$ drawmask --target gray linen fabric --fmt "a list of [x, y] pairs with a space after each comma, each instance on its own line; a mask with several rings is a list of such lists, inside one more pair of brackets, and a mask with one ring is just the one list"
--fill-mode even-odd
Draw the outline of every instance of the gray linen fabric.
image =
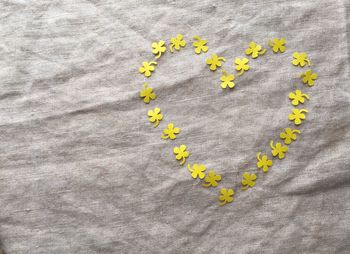
[[[274, 0], [262, 1], [243, 0], [235, 1], [189, 1], [53, 0], [43, 1], [5, 0], [0, 2], [0, 85], [0, 238], [6, 253], [309, 253], [350, 253], [350, 157], [349, 0], [287, 1]], [[301, 126], [302, 135], [292, 144], [284, 160], [274, 160], [274, 165], [266, 175], [255, 167], [257, 151], [270, 154], [269, 141], [278, 139], [279, 134], [284, 128], [292, 126], [287, 117], [293, 107], [287, 95], [298, 88], [311, 96], [302, 108], [308, 109], [307, 119]], [[270, 49], [265, 55], [250, 61], [251, 70], [236, 79], [236, 89], [227, 91], [220, 88], [220, 71], [210, 72], [204, 61], [212, 52], [226, 57], [225, 69], [233, 73], [234, 57], [243, 57], [249, 42], [253, 40], [268, 48], [267, 41], [275, 37], [287, 39], [287, 51], [283, 54], [273, 54]], [[152, 59], [151, 42], [162, 39], [167, 41], [178, 33], [183, 33], [188, 43], [186, 48], [172, 55], [168, 51], [158, 62], [157, 69], [148, 81], [159, 97], [146, 106], [138, 96], [146, 79], [137, 72], [141, 62]], [[214, 169], [224, 177], [219, 187], [206, 189], [191, 177], [185, 166], [181, 167], [175, 159], [172, 148], [185, 143], [191, 153], [188, 163], [202, 163], [209, 169]], [[309, 68], [291, 66], [293, 51], [307, 52], [314, 71], [320, 74], [315, 86], [311, 88], [301, 83], [298, 75]], [[232, 187], [236, 189], [235, 202], [223, 207], [218, 206], [218, 195], [220, 187]], [[240, 192], [240, 180], [244, 171], [258, 172], [257, 187]], [[198, 56], [194, 54], [190, 39], [196, 34], [208, 40], [209, 52]], [[182, 129], [175, 141], [160, 140], [161, 132], [170, 121]], [[162, 109], [164, 119], [158, 128], [152, 128], [146, 112], [156, 106]]]

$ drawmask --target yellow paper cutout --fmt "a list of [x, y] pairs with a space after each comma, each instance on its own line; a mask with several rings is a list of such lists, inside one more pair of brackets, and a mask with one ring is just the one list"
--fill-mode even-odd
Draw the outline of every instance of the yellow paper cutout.
[[279, 159], [283, 159], [285, 157], [285, 153], [288, 151], [288, 147], [286, 146], [284, 146], [280, 143], [276, 143], [276, 145], [275, 147], [272, 140], [270, 143], [270, 146], [272, 150], [272, 154], [275, 158], [277, 155]]
[[291, 142], [296, 140], [297, 139], [297, 135], [295, 133], [301, 134], [301, 131], [296, 129], [293, 129], [293, 130], [290, 128], [285, 128], [285, 132], [280, 133], [280, 138], [285, 141], [283, 142], [288, 145], [292, 143]]
[[305, 109], [300, 109], [302, 110], [297, 109], [293, 109], [291, 114], [289, 114], [288, 118], [290, 121], [294, 121], [295, 125], [300, 125], [302, 121], [306, 118], [305, 114], [302, 113], [306, 113], [309, 112]]
[[252, 41], [252, 42], [249, 43], [249, 48], [245, 49], [247, 50], [245, 51], [246, 55], [251, 55], [253, 59], [257, 58], [259, 55], [263, 55], [267, 51], [266, 49], [262, 49], [262, 46]]
[[140, 66], [139, 71], [142, 75], [143, 73], [146, 77], [150, 77], [152, 73], [155, 69], [154, 65], [157, 65], [157, 62], [152, 61], [150, 62], [143, 62], [141, 68]]
[[208, 50], [208, 46], [206, 46], [207, 42], [207, 40], [203, 39], [202, 40], [199, 36], [195, 36], [193, 37], [196, 41], [191, 44], [195, 47], [195, 52], [196, 54], [200, 54], [202, 52], [207, 52]]
[[180, 132], [180, 128], [176, 127], [175, 128], [173, 123], [169, 123], [166, 129], [163, 130], [163, 135], [160, 137], [163, 139], [168, 139], [168, 138], [172, 140], [176, 139], [176, 134], [179, 134]]
[[160, 58], [160, 57], [166, 50], [165, 42], [162, 40], [158, 41], [160, 42], [153, 42], [152, 45], [153, 50], [152, 51], [153, 54], [156, 55], [155, 58]]
[[239, 71], [241, 71], [236, 75], [241, 76], [246, 70], [247, 72], [250, 68], [249, 64], [248, 66], [249, 60], [246, 58], [239, 59], [241, 58], [235, 58], [236, 70]]
[[272, 42], [271, 39], [268, 43], [269, 45], [272, 49], [274, 53], [281, 52], [281, 53], [285, 52], [285, 46], [284, 46], [286, 42], [287, 41], [283, 38], [279, 39], [278, 38], [274, 38]]
[[241, 183], [244, 187], [240, 188], [243, 190], [246, 190], [251, 187], [254, 187], [255, 183], [254, 181], [255, 181], [257, 177], [255, 173], [250, 174], [247, 172], [246, 171], [243, 175], [243, 179], [242, 179]]
[[267, 155], [263, 155], [262, 158], [260, 157], [261, 153], [260, 151], [257, 155], [257, 161], [258, 159], [257, 166], [258, 168], [262, 169], [262, 170], [264, 173], [268, 172], [270, 166], [271, 167], [273, 165], [273, 161], [268, 159], [268, 156]]
[[173, 150], [173, 151], [176, 156], [176, 160], [181, 160], [180, 165], [183, 165], [185, 162], [187, 157], [188, 159], [189, 155], [189, 152], [185, 150], [187, 149], [186, 145], [182, 145], [184, 144], [180, 145], [180, 147], [175, 147]]
[[317, 80], [318, 74], [316, 73], [312, 73], [312, 71], [311, 70], [307, 70], [306, 72], [301, 74], [300, 77], [301, 77], [304, 84], [308, 84], [308, 86], [312, 87], [314, 85], [316, 78]]
[[293, 100], [292, 101], [292, 104], [295, 106], [299, 105], [299, 103], [302, 103], [303, 104], [305, 100], [305, 98], [309, 100], [311, 98], [306, 94], [302, 93], [300, 89], [299, 91], [298, 89], [293, 93], [292, 91], [289, 95], [289, 99]]
[[295, 52], [293, 53], [294, 61], [293, 59], [292, 64], [296, 66], [301, 65], [299, 66], [304, 67], [306, 63], [310, 66], [311, 64], [310, 60], [307, 57], [306, 53], [304, 52], [298, 53], [300, 52]]
[[150, 87], [148, 87], [148, 83], [144, 83], [143, 88], [143, 89], [140, 93], [140, 97], [143, 98], [144, 98], [143, 101], [148, 104], [151, 101], [149, 100], [153, 100], [156, 99], [156, 95], [157, 94], [153, 93], [153, 89]]
[[234, 89], [235, 83], [233, 82], [235, 78], [233, 74], [230, 74], [228, 73], [224, 70], [222, 70], [223, 75], [222, 75], [220, 79], [221, 81], [221, 87], [224, 89], [228, 87], [232, 89], [233, 87]]
[[234, 195], [234, 190], [230, 188], [231, 189], [222, 188], [220, 191], [219, 201], [222, 201], [218, 204], [221, 206], [226, 205], [224, 204], [230, 203], [234, 200], [232, 196]]
[[203, 172], [207, 169], [206, 168], [204, 165], [200, 164], [201, 165], [197, 164], [194, 164], [192, 168], [191, 167], [189, 163], [188, 165], [187, 164], [188, 168], [188, 169], [191, 173], [191, 175], [194, 179], [198, 178], [203, 179], [205, 177], [205, 173]]
[[207, 188], [210, 187], [214, 187], [218, 186], [218, 181], [221, 181], [221, 175], [216, 175], [215, 171], [211, 170], [204, 179], [204, 181], [207, 183], [203, 183], [202, 186]]
[[162, 120], [163, 116], [161, 113], [161, 112], [160, 108], [156, 108], [158, 107], [154, 108], [154, 110], [149, 110], [148, 113], [149, 119], [151, 123], [154, 123], [154, 125], [152, 126], [156, 127], [158, 126], [160, 121]]
[[206, 60], [206, 64], [209, 65], [210, 65], [210, 70], [214, 71], [218, 68], [216, 67], [221, 67], [222, 65], [222, 61], [224, 62], [227, 60], [223, 57], [218, 56], [215, 54], [211, 54], [211, 57]]
[[174, 51], [174, 47], [175, 49], [176, 50], [178, 51], [182, 48], [180, 47], [184, 47], [186, 46], [186, 42], [183, 38], [183, 35], [181, 34], [177, 34], [177, 36], [173, 38], [171, 38], [170, 50], [172, 54]]

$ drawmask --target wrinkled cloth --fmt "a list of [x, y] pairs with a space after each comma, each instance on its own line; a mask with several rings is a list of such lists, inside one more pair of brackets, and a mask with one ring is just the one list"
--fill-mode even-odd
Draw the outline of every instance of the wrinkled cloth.
[[[241, 0], [237, 1], [107, 1], [42, 1], [7, 0], [1, 2], [0, 45], [0, 239], [6, 253], [194, 253], [350, 253], [350, 155], [349, 4], [347, 0], [291, 1], [272, 0], [264, 1]], [[307, 109], [306, 119], [298, 128], [302, 133], [289, 147], [285, 160], [275, 160], [272, 168], [265, 174], [256, 167], [256, 154], [260, 151], [271, 156], [270, 141], [280, 142], [279, 133], [288, 127], [296, 127], [287, 119], [293, 107], [287, 96], [298, 88], [311, 97], [300, 108]], [[175, 158], [173, 148], [184, 143], [191, 154], [186, 163], [199, 163], [223, 176], [218, 188], [203, 188]], [[154, 73], [147, 79], [137, 71], [142, 62], [153, 60], [151, 43], [160, 40], [168, 41], [180, 32], [188, 43], [181, 51], [171, 54], [168, 50], [159, 60]], [[255, 41], [268, 50], [264, 55], [250, 61], [251, 70], [238, 77], [233, 65], [235, 57], [244, 57], [250, 41]], [[227, 59], [222, 68], [235, 75], [235, 88], [223, 90], [220, 86], [221, 71], [211, 72], [204, 62], [213, 52]], [[257, 173], [256, 187], [241, 192], [240, 178], [245, 171]], [[147, 106], [138, 96], [144, 82], [148, 82], [158, 96]], [[222, 187], [235, 189], [234, 202], [222, 207], [218, 206], [219, 191]], [[194, 54], [192, 39], [195, 34], [208, 40], [209, 52], [199, 55]], [[163, 129], [171, 122], [182, 129], [176, 140], [160, 140]], [[302, 68], [291, 65], [294, 51], [307, 53], [312, 65]], [[286, 53], [274, 54], [268, 45], [269, 39], [286, 37]], [[146, 111], [160, 106], [164, 117], [158, 128], [153, 128]], [[309, 69], [319, 74], [314, 87], [309, 87], [301, 82], [299, 75]]]

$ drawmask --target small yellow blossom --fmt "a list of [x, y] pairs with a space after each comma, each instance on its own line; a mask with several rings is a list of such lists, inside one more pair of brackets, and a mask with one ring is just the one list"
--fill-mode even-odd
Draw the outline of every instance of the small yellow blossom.
[[218, 181], [221, 181], [221, 177], [220, 175], [216, 175], [215, 171], [211, 170], [204, 179], [205, 183], [206, 181], [205, 185], [203, 182], [202, 186], [205, 187], [212, 187], [210, 186], [214, 187], [218, 186]]
[[163, 130], [163, 135], [161, 137], [162, 139], [166, 139], [170, 138], [172, 140], [176, 139], [176, 134], [179, 134], [180, 132], [180, 128], [176, 127], [175, 128], [173, 123], [169, 123], [166, 129]]
[[154, 123], [154, 127], [157, 127], [158, 126], [160, 121], [163, 119], [163, 114], [162, 116], [160, 108], [156, 108], [158, 107], [154, 108], [154, 110], [149, 110], [148, 112], [148, 116], [150, 117], [149, 119], [151, 123]]
[[263, 155], [261, 159], [260, 155], [261, 157], [261, 153], [260, 151], [257, 155], [257, 161], [258, 159], [257, 166], [258, 168], [262, 169], [262, 170], [264, 173], [268, 172], [270, 166], [271, 167], [273, 165], [273, 161], [268, 159], [267, 155]]
[[280, 138], [285, 141], [283, 142], [286, 144], [291, 144], [291, 142], [296, 140], [297, 139], [297, 135], [295, 133], [301, 134], [301, 131], [296, 129], [293, 129], [293, 130], [290, 128], [285, 128], [285, 132], [280, 133]]
[[310, 66], [311, 64], [310, 60], [307, 57], [306, 53], [302, 52], [303, 53], [295, 52], [293, 53], [294, 61], [293, 59], [292, 64], [296, 66], [301, 65], [299, 66], [304, 67], [306, 63]]
[[232, 89], [235, 85], [233, 81], [234, 81], [235, 78], [233, 74], [231, 74], [227, 73], [224, 69], [222, 72], [223, 74], [220, 79], [221, 81], [221, 87], [224, 89], [228, 87]]
[[205, 39], [201, 39], [199, 36], [195, 36], [193, 37], [196, 41], [192, 44], [195, 48], [195, 52], [196, 54], [200, 54], [202, 52], [206, 52], [208, 51], [208, 47], [206, 46], [207, 42]]
[[284, 146], [280, 143], [276, 143], [276, 145], [275, 147], [272, 140], [270, 143], [270, 146], [272, 150], [272, 154], [275, 158], [277, 155], [279, 159], [283, 159], [285, 157], [285, 153], [288, 151], [288, 147], [286, 146]]
[[247, 55], [251, 55], [253, 59], [257, 58], [259, 55], [263, 55], [267, 51], [266, 49], [262, 49], [262, 46], [258, 44], [257, 44], [254, 42], [250, 42], [249, 44], [249, 48], [247, 48], [245, 52]]
[[210, 70], [214, 71], [218, 68], [216, 67], [221, 67], [222, 63], [222, 61], [224, 62], [227, 60], [223, 57], [220, 57], [215, 54], [211, 54], [211, 57], [206, 60], [206, 64], [209, 65], [210, 65]]
[[269, 41], [269, 45], [272, 49], [274, 53], [276, 53], [280, 51], [281, 53], [285, 52], [285, 46], [284, 46], [286, 42], [287, 41], [283, 38], [279, 39], [278, 38], [274, 38], [273, 41]]
[[191, 175], [194, 179], [198, 178], [203, 179], [205, 177], [205, 173], [203, 172], [207, 169], [206, 168], [204, 165], [200, 164], [194, 164], [192, 168], [191, 167], [189, 163], [188, 165], [188, 169], [191, 173]]
[[184, 47], [186, 46], [186, 42], [183, 38], [183, 35], [181, 34], [177, 34], [177, 36], [173, 38], [171, 38], [170, 50], [172, 54], [174, 51], [174, 47], [175, 49], [176, 50], [178, 51], [182, 48], [180, 47]]
[[144, 83], [143, 89], [140, 93], [140, 97], [143, 98], [144, 98], [143, 101], [148, 104], [151, 101], [149, 100], [153, 100], [156, 99], [156, 95], [157, 94], [153, 93], [153, 89], [150, 87], [148, 87], [148, 83]]
[[254, 180], [255, 181], [257, 177], [255, 173], [250, 174], [247, 172], [246, 171], [243, 175], [243, 178], [241, 182], [244, 187], [240, 189], [245, 190], [249, 188], [249, 187], [253, 187], [255, 184]]
[[308, 83], [308, 86], [312, 87], [314, 85], [316, 78], [317, 80], [318, 74], [316, 73], [312, 73], [312, 71], [311, 70], [307, 70], [304, 74], [303, 72], [300, 77], [301, 77], [304, 84]]
[[144, 74], [146, 77], [150, 77], [152, 72], [155, 70], [154, 64], [155, 65], [157, 65], [157, 62], [151, 61], [153, 62], [143, 62], [141, 67], [139, 68], [139, 72]]
[[185, 150], [187, 149], [186, 145], [182, 145], [184, 144], [180, 145], [180, 147], [175, 147], [173, 150], [173, 151], [176, 156], [176, 160], [181, 160], [180, 165], [183, 165], [185, 162], [187, 157], [188, 159], [189, 155], [189, 152]]
[[289, 97], [292, 101], [292, 104], [295, 106], [299, 105], [299, 103], [302, 103], [303, 104], [305, 100], [305, 98], [309, 100], [311, 98], [306, 94], [302, 93], [300, 89], [299, 91], [298, 89], [293, 93], [292, 91], [289, 95]]
[[245, 71], [249, 70], [250, 66], [248, 65], [249, 61], [247, 58], [241, 58], [243, 59], [237, 58], [235, 58], [236, 70], [239, 71], [238, 76], [242, 75]]
[[290, 121], [294, 121], [295, 125], [300, 125], [303, 119], [304, 120], [306, 118], [305, 114], [302, 113], [306, 113], [309, 112], [305, 109], [300, 109], [302, 110], [297, 109], [293, 109], [291, 114], [288, 115], [288, 118]]
[[160, 58], [160, 57], [166, 50], [165, 42], [162, 40], [158, 41], [160, 42], [153, 42], [152, 45], [153, 50], [152, 51], [153, 54], [156, 55], [155, 58]]
[[234, 200], [232, 196], [234, 195], [234, 190], [230, 188], [231, 189], [222, 188], [220, 191], [219, 201], [222, 201], [218, 204], [221, 206], [226, 205], [224, 204], [230, 203]]

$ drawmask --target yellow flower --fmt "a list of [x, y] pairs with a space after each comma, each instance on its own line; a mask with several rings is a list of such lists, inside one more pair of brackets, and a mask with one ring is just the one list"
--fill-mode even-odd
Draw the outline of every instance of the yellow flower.
[[235, 58], [236, 70], [239, 71], [238, 76], [242, 75], [245, 71], [249, 70], [250, 66], [248, 65], [249, 61], [247, 58], [241, 58], [243, 59], [237, 58]]
[[249, 47], [250, 48], [246, 49], [245, 53], [248, 55], [252, 55], [253, 60], [254, 59], [258, 57], [260, 55], [261, 55], [265, 54], [266, 50], [267, 49], [263, 49], [262, 51], [262, 46], [258, 44], [254, 43], [256, 42], [251, 42], [249, 43]]
[[275, 158], [277, 155], [279, 159], [283, 159], [285, 157], [285, 153], [288, 151], [288, 147], [286, 146], [284, 146], [280, 143], [276, 143], [276, 146], [273, 145], [273, 141], [271, 141], [270, 144], [270, 146], [272, 150], [272, 154]]
[[191, 167], [189, 163], [188, 165], [188, 169], [191, 173], [191, 175], [194, 179], [198, 178], [203, 179], [205, 177], [205, 173], [203, 172], [207, 169], [206, 168], [204, 165], [200, 164], [201, 165], [197, 164], [194, 164], [192, 168]]
[[206, 40], [202, 39], [198, 36], [196, 36], [192, 37], [196, 40], [192, 45], [195, 47], [195, 52], [196, 54], [200, 54], [202, 52], [206, 52], [208, 51], [208, 47], [206, 46], [207, 42]]
[[174, 48], [178, 51], [182, 48], [180, 47], [184, 47], [186, 46], [186, 42], [183, 38], [183, 35], [181, 34], [177, 34], [177, 36], [173, 38], [171, 38], [170, 50], [173, 54], [174, 50]]
[[253, 187], [255, 184], [254, 180], [255, 181], [257, 177], [255, 173], [250, 174], [247, 172], [246, 171], [243, 175], [243, 178], [241, 182], [243, 186], [246, 186], [240, 189], [245, 190], [249, 188], [249, 187]]
[[221, 67], [222, 63], [223, 60], [225, 63], [226, 59], [224, 57], [220, 57], [215, 54], [211, 54], [211, 57], [206, 60], [206, 64], [209, 65], [210, 65], [210, 70], [214, 71], [218, 68], [216, 67]]
[[149, 119], [151, 123], [154, 123], [154, 127], [157, 127], [158, 126], [160, 121], [162, 120], [163, 116], [161, 113], [161, 112], [160, 108], [156, 108], [158, 107], [154, 108], [154, 110], [149, 110], [148, 112], [148, 116], [151, 118]]
[[221, 177], [220, 175], [216, 175], [215, 171], [211, 170], [207, 175], [204, 180], [206, 183], [207, 184], [202, 184], [203, 187], [212, 187], [210, 186], [214, 187], [218, 186], [218, 181], [221, 181]]
[[311, 64], [310, 60], [307, 57], [306, 53], [302, 52], [303, 53], [295, 52], [293, 53], [294, 61], [293, 59], [292, 64], [296, 66], [301, 65], [299, 66], [304, 67], [306, 63], [310, 66]]
[[279, 38], [274, 38], [273, 41], [269, 41], [269, 45], [272, 49], [274, 53], [277, 53], [279, 50], [281, 53], [285, 52], [285, 46], [284, 46], [286, 42], [284, 38], [278, 39]]
[[187, 157], [188, 159], [189, 155], [189, 152], [185, 150], [187, 149], [186, 145], [180, 145], [180, 147], [175, 147], [173, 150], [173, 151], [176, 156], [176, 160], [183, 160], [180, 163], [180, 165], [183, 165], [185, 162]]
[[160, 57], [166, 50], [165, 42], [162, 40], [158, 41], [160, 42], [153, 42], [152, 45], [153, 50], [152, 51], [153, 54], [156, 55], [155, 58], [160, 58]]
[[232, 196], [234, 195], [234, 191], [235, 190], [231, 189], [222, 188], [220, 191], [219, 201], [222, 201], [218, 204], [221, 206], [222, 206], [233, 201], [234, 200]]
[[221, 86], [223, 89], [227, 88], [227, 86], [232, 89], [235, 85], [233, 81], [235, 78], [233, 74], [230, 74], [223, 70], [222, 72], [223, 74], [220, 79], [222, 82], [221, 81]]
[[300, 90], [296, 90], [294, 94], [292, 91], [289, 95], [289, 97], [292, 101], [292, 104], [295, 106], [299, 105], [299, 103], [302, 103], [303, 104], [305, 100], [304, 98], [308, 99], [308, 100], [310, 99], [308, 95], [307, 94], [303, 94]]
[[271, 167], [273, 164], [272, 160], [269, 160], [267, 156], [268, 155], [263, 155], [262, 158], [260, 157], [261, 153], [260, 151], [257, 155], [257, 161], [258, 159], [257, 166], [258, 168], [262, 169], [264, 173], [267, 172], [268, 172], [270, 166]]
[[285, 128], [285, 132], [280, 133], [280, 138], [285, 141], [283, 142], [286, 144], [291, 144], [292, 140], [295, 141], [297, 137], [297, 135], [295, 133], [301, 134], [300, 130], [295, 129], [293, 130], [290, 128]]
[[302, 110], [297, 109], [293, 109], [291, 114], [288, 115], [288, 118], [290, 121], [294, 121], [295, 125], [300, 125], [303, 119], [304, 120], [306, 118], [305, 114], [302, 113], [307, 112], [305, 113], [309, 112], [305, 109], [300, 109]]
[[179, 134], [180, 133], [180, 129], [178, 127], [174, 127], [174, 124], [173, 123], [169, 123], [166, 129], [163, 130], [163, 134], [165, 134], [161, 136], [162, 139], [166, 139], [170, 138], [172, 140], [176, 139], [176, 134]]
[[148, 87], [148, 83], [144, 83], [143, 89], [140, 93], [140, 97], [143, 98], [145, 103], [149, 103], [151, 101], [149, 100], [153, 100], [156, 99], [156, 95], [157, 94], [153, 93], [153, 89], [150, 87]]
[[151, 76], [151, 71], [152, 73], [155, 69], [156, 68], [152, 65], [157, 65], [157, 62], [143, 62], [141, 67], [139, 68], [139, 72], [144, 74], [147, 77]]
[[311, 72], [313, 71], [309, 70], [304, 73], [302, 73], [300, 77], [301, 77], [304, 84], [306, 84], [306, 83], [311, 87], [313, 86], [315, 82], [314, 82], [317, 78], [318, 77], [317, 73], [313, 73]]

